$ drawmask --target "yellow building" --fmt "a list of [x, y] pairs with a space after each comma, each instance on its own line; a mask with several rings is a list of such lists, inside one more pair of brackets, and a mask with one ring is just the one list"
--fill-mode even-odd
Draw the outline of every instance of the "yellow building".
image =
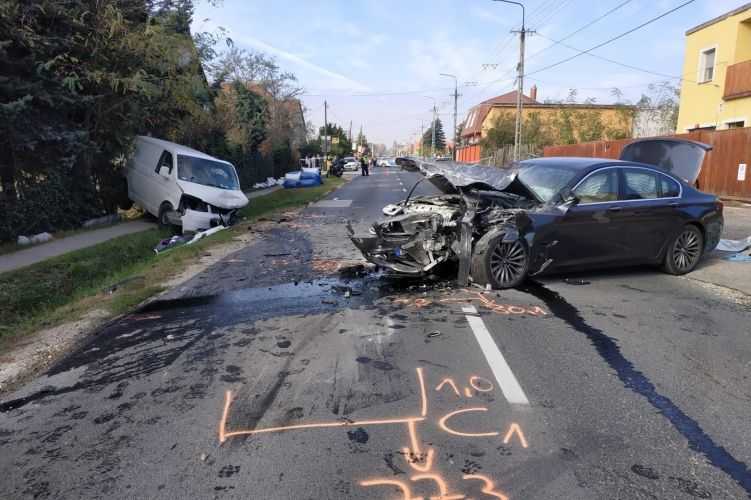
[[686, 31], [686, 41], [677, 132], [681, 133], [699, 129], [712, 130], [751, 126], [751, 2], [736, 9]]

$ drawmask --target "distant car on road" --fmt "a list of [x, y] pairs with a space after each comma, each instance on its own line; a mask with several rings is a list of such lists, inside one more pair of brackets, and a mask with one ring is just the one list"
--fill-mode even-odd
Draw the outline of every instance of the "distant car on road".
[[465, 282], [470, 275], [475, 283], [501, 289], [519, 286], [526, 278], [544, 272], [620, 265], [645, 264], [661, 265], [667, 273], [678, 275], [693, 271], [703, 254], [717, 247], [723, 227], [723, 205], [716, 196], [694, 189], [708, 145], [681, 139], [647, 139], [632, 142], [624, 148], [620, 160], [592, 158], [541, 158], [523, 161], [505, 169], [398, 158], [400, 164], [418, 164], [428, 180], [447, 194], [412, 198], [383, 208], [386, 219], [375, 224], [370, 234], [351, 234], [352, 241], [371, 262], [401, 273], [421, 275], [447, 260], [459, 262], [459, 282]]
[[382, 157], [377, 160], [377, 165], [380, 167], [393, 167], [397, 166], [395, 161], [394, 158], [388, 157]]
[[344, 165], [344, 171], [359, 171], [361, 167], [360, 166], [360, 162], [354, 157], [343, 157]]

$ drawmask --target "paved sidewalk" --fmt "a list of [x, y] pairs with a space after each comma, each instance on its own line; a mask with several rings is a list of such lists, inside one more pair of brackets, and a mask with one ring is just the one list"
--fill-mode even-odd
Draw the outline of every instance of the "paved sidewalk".
[[0, 256], [0, 273], [22, 268], [53, 257], [101, 243], [117, 237], [140, 232], [157, 227], [156, 223], [137, 220], [139, 221], [126, 222], [103, 228], [84, 232], [38, 245], [22, 250]]
[[[156, 223], [139, 220], [117, 224], [109, 227], [84, 232], [18, 251], [0, 256], [0, 273], [11, 271], [34, 264], [41, 261], [73, 251], [92, 246], [120, 236], [136, 233], [157, 227]], [[280, 185], [269, 188], [245, 193], [249, 199], [260, 197], [282, 188]]]

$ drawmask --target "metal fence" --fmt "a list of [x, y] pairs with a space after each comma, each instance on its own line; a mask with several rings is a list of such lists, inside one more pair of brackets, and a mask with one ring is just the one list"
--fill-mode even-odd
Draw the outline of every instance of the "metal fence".
[[[751, 127], [716, 131], [699, 131], [683, 134], [677, 134], [669, 137], [685, 138], [709, 144], [714, 148], [707, 155], [697, 183], [700, 189], [730, 199], [751, 201], [751, 172], [746, 173], [746, 165], [751, 163]], [[612, 158], [618, 158], [624, 146], [633, 140], [599, 141], [572, 145], [552, 146], [544, 148], [544, 156], [574, 156]]]

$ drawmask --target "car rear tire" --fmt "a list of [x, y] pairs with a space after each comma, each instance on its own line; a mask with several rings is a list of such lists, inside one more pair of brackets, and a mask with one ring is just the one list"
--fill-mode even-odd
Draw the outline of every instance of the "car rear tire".
[[499, 289], [518, 287], [527, 277], [529, 264], [528, 251], [526, 244], [523, 240], [519, 239], [509, 242], [503, 242], [504, 233], [488, 233], [479, 240], [472, 255], [471, 270], [471, 275], [474, 282], [481, 285], [491, 285], [492, 288]]
[[704, 246], [704, 238], [699, 228], [693, 225], [686, 225], [681, 231], [670, 243], [666, 252], [663, 268], [667, 273], [675, 275], [681, 275], [692, 271], [698, 264], [702, 255]]

